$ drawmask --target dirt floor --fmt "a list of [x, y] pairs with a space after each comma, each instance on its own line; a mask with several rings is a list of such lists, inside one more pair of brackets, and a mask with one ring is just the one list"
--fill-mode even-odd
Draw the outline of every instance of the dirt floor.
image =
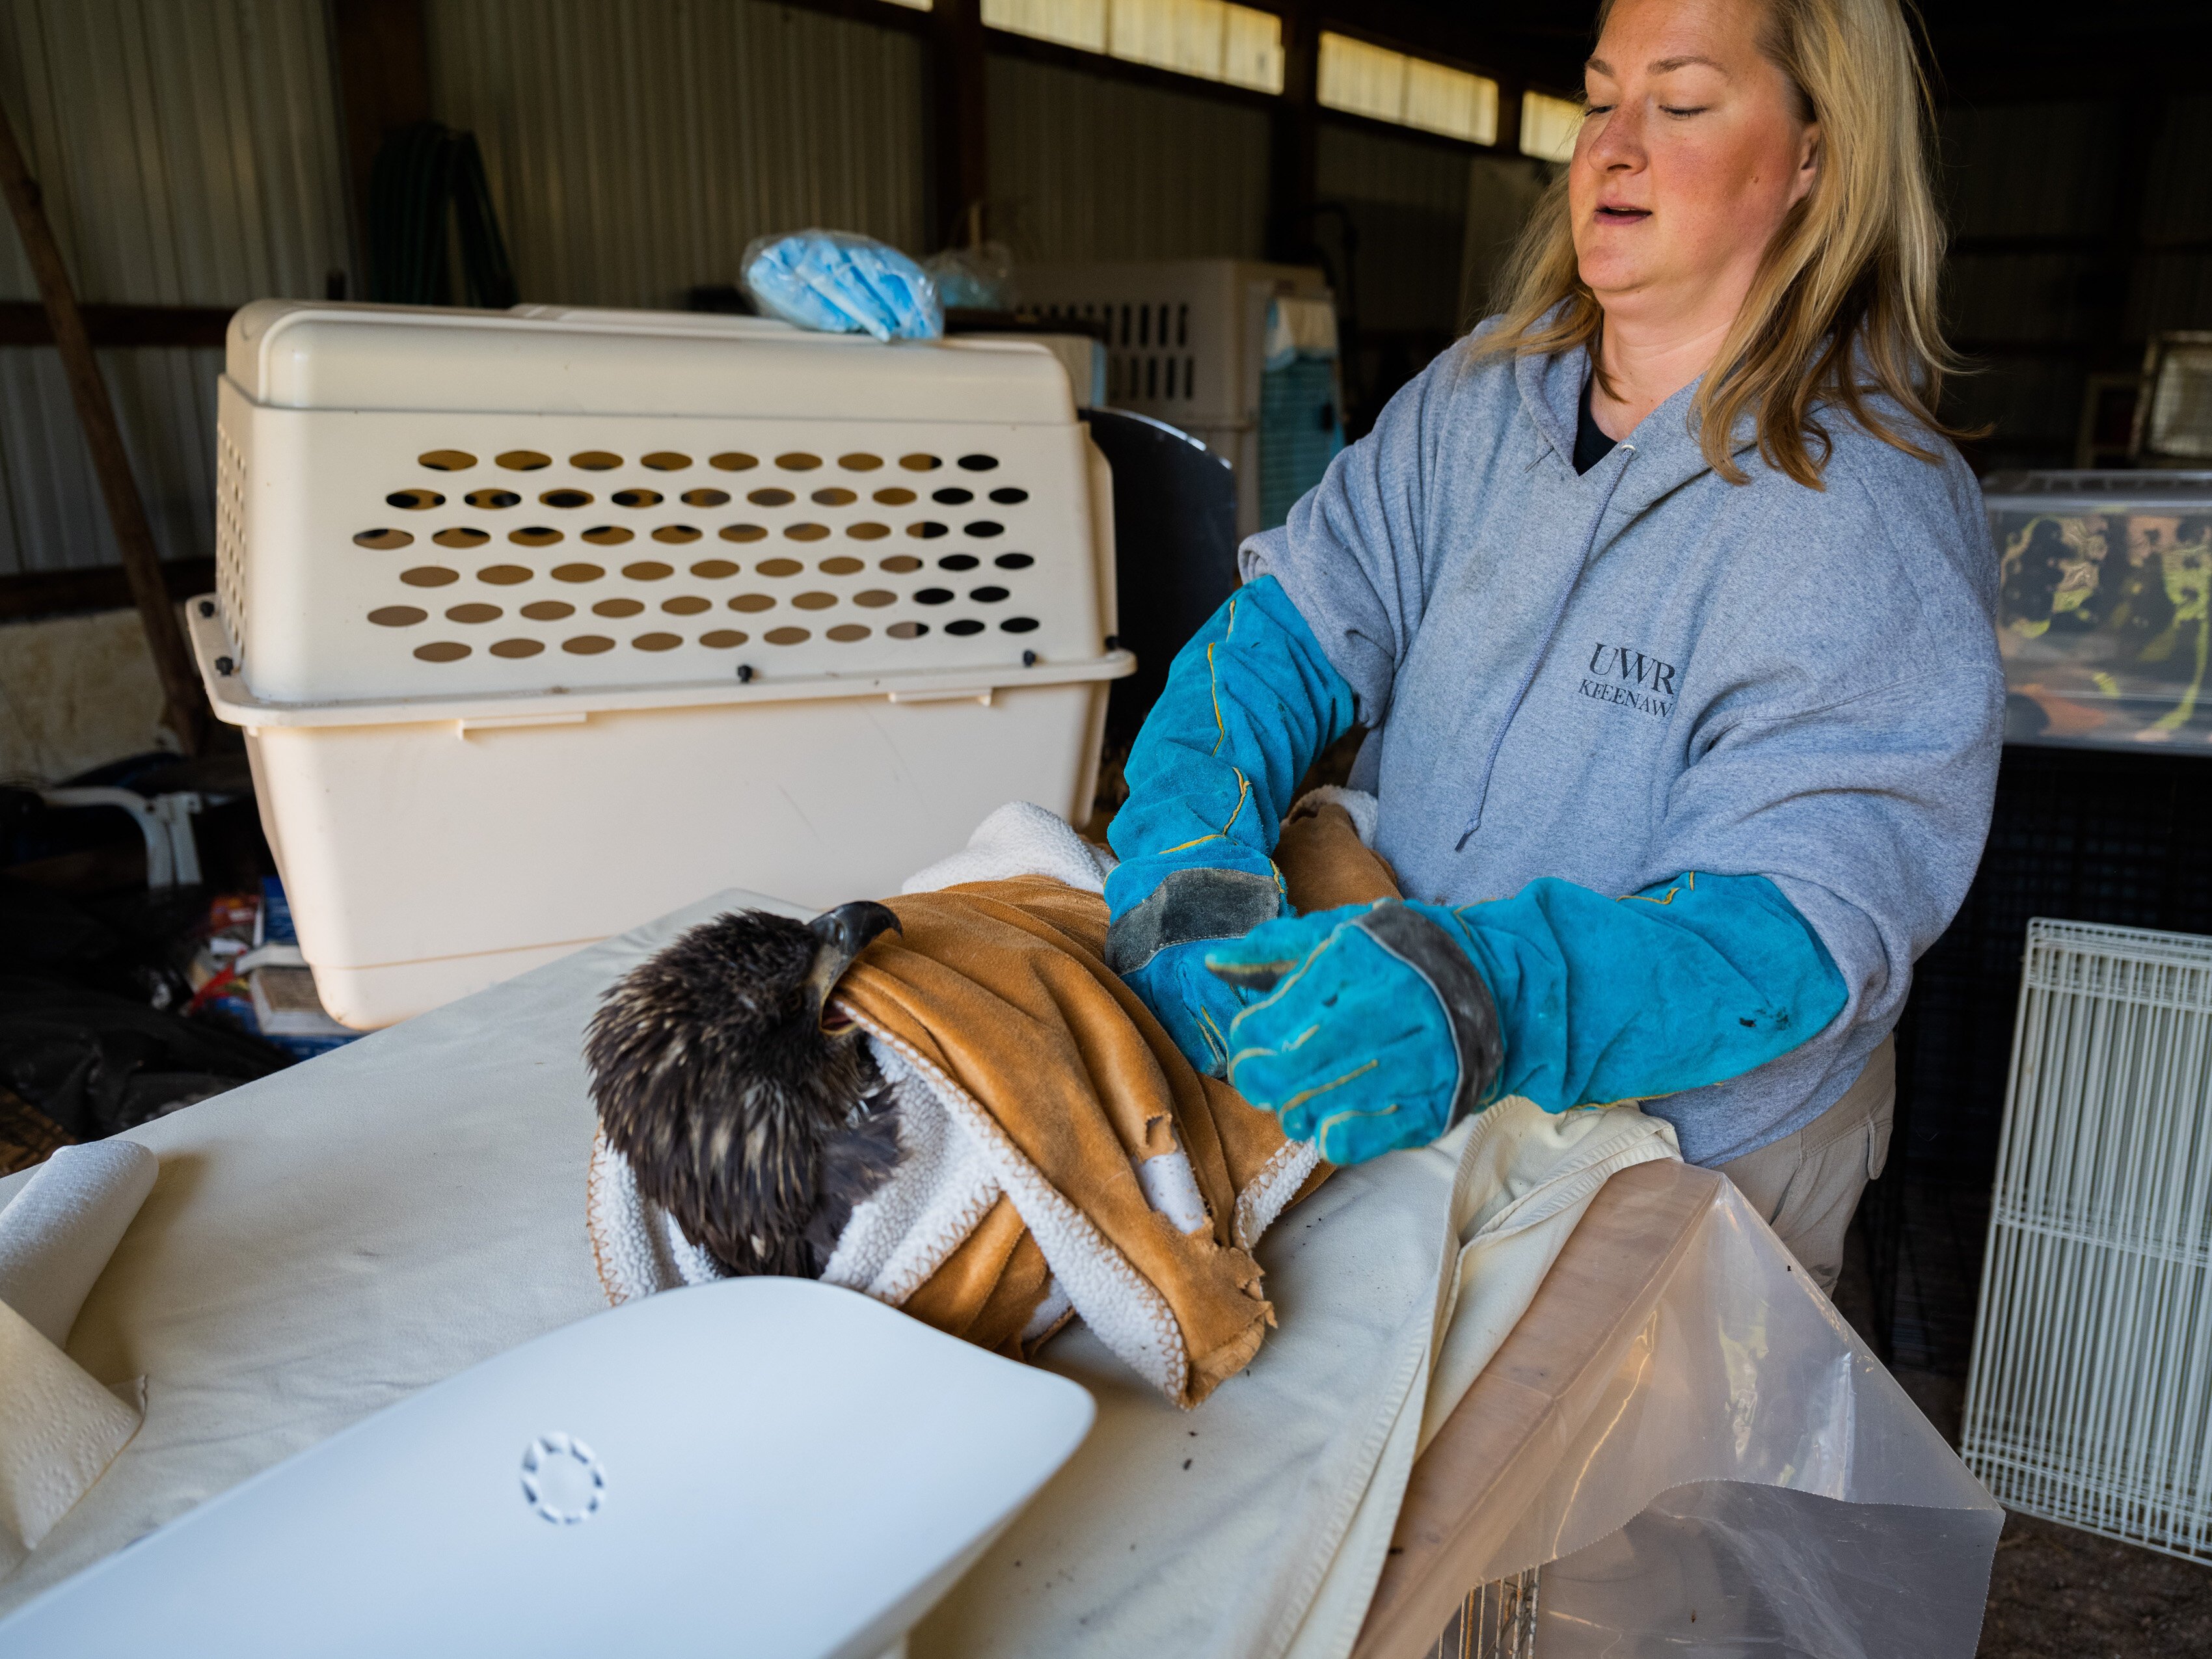
[[[2010, 1514], [1998, 1546], [1977, 1659], [2206, 1659], [2212, 1655], [2212, 1565], [2187, 1561], [2023, 1515]], [[1956, 1444], [1963, 1415], [1965, 1378], [1936, 1371], [1899, 1368], [1892, 1373], [1947, 1439]], [[1869, 1328], [1873, 1299], [1862, 1250], [1852, 1249], [1836, 1298], [1838, 1309], [1863, 1332]]]

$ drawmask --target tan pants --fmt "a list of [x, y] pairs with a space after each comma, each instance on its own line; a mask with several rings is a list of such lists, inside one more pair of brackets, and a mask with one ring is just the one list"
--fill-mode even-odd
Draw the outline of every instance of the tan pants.
[[1826, 1291], [1832, 1291], [1842, 1269], [1845, 1233], [1866, 1182], [1881, 1174], [1888, 1152], [1895, 1098], [1894, 1039], [1886, 1038], [1870, 1056], [1850, 1090], [1817, 1119], [1781, 1139], [1720, 1167]]

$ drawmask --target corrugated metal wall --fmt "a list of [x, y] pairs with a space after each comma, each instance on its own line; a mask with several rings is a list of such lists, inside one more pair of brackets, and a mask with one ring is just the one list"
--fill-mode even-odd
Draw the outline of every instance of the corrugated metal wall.
[[1007, 241], [1019, 258], [1041, 261], [1210, 257], [1259, 258], [1263, 251], [1267, 190], [1268, 118], [1257, 110], [994, 55], [988, 63], [990, 201], [994, 234]]
[[[1462, 292], [1461, 262], [1469, 203], [1471, 153], [1361, 130], [1325, 125], [1319, 136], [1316, 186], [1321, 201], [1343, 203], [1358, 232], [1356, 270], [1358, 322], [1363, 336], [1379, 331], [1455, 332], [1462, 321]], [[1321, 231], [1326, 245], [1336, 245], [1326, 221]]]
[[690, 286], [734, 282], [745, 243], [757, 234], [823, 225], [860, 231], [917, 252], [923, 242], [924, 78], [920, 42], [910, 33], [775, 5], [661, 0], [432, 0], [429, 9], [434, 105], [441, 120], [477, 132], [526, 301], [679, 307]]
[[[317, 295], [329, 270], [349, 266], [338, 136], [321, 0], [7, 0], [0, 5], [0, 97], [36, 175], [81, 298], [104, 302], [222, 305], [268, 295]], [[0, 348], [0, 573], [82, 568], [114, 562], [115, 551], [56, 355], [51, 348]], [[220, 352], [135, 348], [101, 356], [159, 541], [168, 557], [211, 551], [214, 395]], [[35, 299], [36, 290], [10, 223], [0, 235], [0, 299]]]

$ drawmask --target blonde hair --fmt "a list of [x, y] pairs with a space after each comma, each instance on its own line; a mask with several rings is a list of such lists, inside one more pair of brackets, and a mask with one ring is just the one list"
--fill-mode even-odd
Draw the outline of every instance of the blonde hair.
[[[1959, 367], [1941, 336], [1936, 295], [1945, 239], [1928, 174], [1929, 94], [1899, 0], [1763, 0], [1769, 15], [1760, 48], [1791, 83], [1801, 118], [1820, 123], [1820, 160], [1814, 183], [1776, 232], [1737, 317], [1705, 376], [1692, 407], [1705, 457], [1716, 472], [1732, 484], [1747, 481], [1732, 458], [1732, 434], [1746, 412], [1755, 410], [1758, 452], [1768, 465], [1815, 489], [1833, 445], [1813, 415], [1815, 404], [1835, 405], [1869, 434], [1925, 462], [1938, 459], [1928, 438], [1964, 436], [1935, 415], [1944, 376]], [[1537, 208], [1501, 275], [1504, 321], [1478, 343], [1479, 352], [1547, 355], [1585, 346], [1597, 374], [1603, 316], [1595, 295], [1579, 278], [1564, 171]], [[1869, 404], [1876, 395], [1895, 402], [1917, 435]], [[1596, 21], [1601, 34], [1613, 0], [1604, 0]]]

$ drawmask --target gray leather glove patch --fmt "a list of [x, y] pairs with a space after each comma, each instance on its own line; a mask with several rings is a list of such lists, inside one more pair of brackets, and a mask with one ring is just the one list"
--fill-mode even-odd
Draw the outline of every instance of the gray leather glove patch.
[[1255, 873], [1220, 868], [1194, 867], [1174, 871], [1143, 901], [1110, 924], [1106, 941], [1106, 961], [1116, 974], [1124, 975], [1141, 969], [1164, 949], [1188, 942], [1239, 938], [1282, 913], [1281, 895], [1272, 879]]
[[1446, 1127], [1454, 1124], [1479, 1108], [1502, 1065], [1504, 1053], [1498, 1012], [1487, 986], [1461, 946], [1431, 919], [1401, 903], [1387, 902], [1376, 905], [1352, 922], [1425, 980], [1445, 1011], [1459, 1062], [1459, 1079]]

